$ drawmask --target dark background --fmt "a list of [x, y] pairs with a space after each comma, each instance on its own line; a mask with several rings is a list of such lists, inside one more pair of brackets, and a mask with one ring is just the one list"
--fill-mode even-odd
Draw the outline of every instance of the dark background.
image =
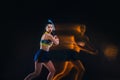
[[[118, 35], [119, 35], [119, 21], [120, 17], [119, 8], [119, 3], [114, 1], [115, 2], [109, 1], [74, 1], [76, 0], [70, 1], [50, 1], [52, 0], [46, 1], [32, 1], [28, 0], [22, 1], [14, 1], [16, 0], [12, 1], [6, 2], [8, 1], [1, 2], [1, 41], [1, 47], [2, 47], [0, 59], [1, 63], [0, 79], [3, 80], [23, 80], [24, 78], [28, 73], [33, 71], [34, 67], [33, 57], [35, 52], [35, 51], [39, 49], [39, 43], [40, 37], [42, 33], [44, 25], [48, 18], [52, 18], [56, 24], [65, 23], [63, 24], [71, 23], [75, 23], [86, 24], [88, 36], [91, 36], [96, 38], [96, 45], [101, 49], [100, 43], [98, 42], [105, 42], [112, 43], [118, 46], [119, 49], [120, 42], [119, 44], [120, 39]], [[82, 58], [80, 59], [83, 60], [86, 70], [84, 80], [119, 80], [120, 78], [120, 57], [119, 52], [116, 59], [112, 61], [110, 61], [104, 56], [103, 55], [102, 50], [97, 57], [85, 54], [81, 54]], [[43, 72], [46, 76], [47, 71], [45, 68]], [[45, 77], [41, 76], [43, 77], [41, 78], [47, 78]]]

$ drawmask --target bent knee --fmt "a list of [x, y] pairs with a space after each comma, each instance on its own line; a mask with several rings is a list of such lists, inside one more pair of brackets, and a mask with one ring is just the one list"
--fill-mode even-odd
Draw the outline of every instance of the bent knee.
[[85, 68], [83, 66], [82, 71], [85, 72]]
[[39, 71], [35, 71], [34, 73], [37, 77], [40, 73]]
[[83, 67], [76, 67], [76, 70], [79, 71], [85, 72], [85, 68]]
[[55, 73], [56, 71], [57, 70], [53, 69], [52, 72]]
[[57, 71], [54, 69], [48, 70], [52, 73], [55, 73]]

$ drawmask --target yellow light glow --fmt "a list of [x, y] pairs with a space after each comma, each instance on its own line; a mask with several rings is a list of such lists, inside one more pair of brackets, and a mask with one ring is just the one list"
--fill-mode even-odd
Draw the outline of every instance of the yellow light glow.
[[74, 50], [78, 52], [80, 51], [80, 47], [78, 47], [75, 41], [75, 39], [73, 35], [65, 36], [67, 35], [59, 35], [59, 39], [60, 41], [59, 46], [52, 47], [51, 49], [58, 49], [56, 50], [61, 49], [70, 49]]
[[69, 61], [65, 61], [63, 65], [61, 66], [63, 66], [63, 70], [59, 73], [54, 76], [53, 80], [60, 80], [64, 77], [69, 74], [69, 72], [73, 69], [71, 68], [75, 68], [77, 71], [75, 75], [73, 73], [74, 78], [71, 80], [82, 80], [83, 75], [85, 70], [84, 67], [80, 61], [77, 61], [78, 64], [75, 65], [73, 62]]
[[[60, 49], [68, 49], [72, 50], [71, 49], [77, 52], [79, 52], [81, 50], [80, 47], [78, 47], [77, 43], [75, 41], [75, 35], [78, 34], [82, 33], [82, 32], [84, 33], [86, 28], [85, 27], [81, 28], [81, 25], [69, 24], [70, 25], [65, 24], [67, 25], [61, 24], [63, 25], [58, 25], [56, 26], [56, 30], [57, 30], [59, 35], [58, 35], [60, 43], [59, 42], [59, 46], [52, 47], [51, 49], [59, 50]], [[82, 80], [83, 74], [84, 74], [84, 70], [85, 70], [83, 65], [80, 61], [80, 60], [76, 62], [77, 64], [74, 63], [74, 60], [73, 62], [71, 61], [66, 61], [62, 63], [65, 63], [61, 65], [63, 68], [61, 72], [56, 75], [55, 76], [53, 79], [54, 80], [59, 80], [61, 79], [69, 73], [73, 67], [76, 69], [76, 74], [74, 75], [74, 79], [72, 80]], [[67, 34], [66, 36], [67, 31], [68, 33], [72, 33], [68, 35]], [[60, 34], [63, 33], [62, 35]], [[66, 33], [64, 33], [65, 31]], [[79, 34], [78, 36], [80, 36]]]
[[112, 44], [111, 45], [107, 45], [104, 49], [103, 51], [105, 56], [109, 59], [112, 60], [110, 59], [115, 59], [118, 53], [118, 49], [117, 46], [116, 46]]
[[78, 26], [75, 27], [77, 28], [75, 28], [77, 32], [81, 32], [79, 24]]
[[63, 77], [67, 75], [73, 67], [73, 64], [71, 62], [67, 61], [66, 61], [64, 65], [64, 67], [62, 71], [63, 72], [61, 72], [54, 77], [53, 80], [59, 80]]

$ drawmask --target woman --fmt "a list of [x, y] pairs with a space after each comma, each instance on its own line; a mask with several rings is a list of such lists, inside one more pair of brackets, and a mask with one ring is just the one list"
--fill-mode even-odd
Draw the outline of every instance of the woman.
[[40, 73], [43, 65], [48, 69], [49, 73], [47, 77], [47, 80], [52, 80], [53, 77], [55, 73], [55, 69], [53, 64], [51, 60], [50, 61], [49, 52], [50, 48], [53, 44], [58, 45], [59, 44], [59, 40], [57, 36], [54, 36], [51, 34], [54, 29], [54, 27], [53, 23], [48, 23], [45, 28], [46, 32], [42, 35], [40, 43], [40, 48], [37, 52], [34, 57], [35, 65], [35, 70], [32, 74], [31, 72], [27, 77], [26, 76], [24, 80], [30, 80], [38, 76]]

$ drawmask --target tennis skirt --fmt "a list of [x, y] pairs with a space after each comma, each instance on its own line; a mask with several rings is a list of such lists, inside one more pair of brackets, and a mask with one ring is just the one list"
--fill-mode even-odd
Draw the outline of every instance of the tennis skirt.
[[41, 49], [40, 49], [35, 53], [34, 57], [34, 61], [43, 62], [47, 62], [51, 59], [50, 58], [49, 54], [50, 56], [49, 52]]

